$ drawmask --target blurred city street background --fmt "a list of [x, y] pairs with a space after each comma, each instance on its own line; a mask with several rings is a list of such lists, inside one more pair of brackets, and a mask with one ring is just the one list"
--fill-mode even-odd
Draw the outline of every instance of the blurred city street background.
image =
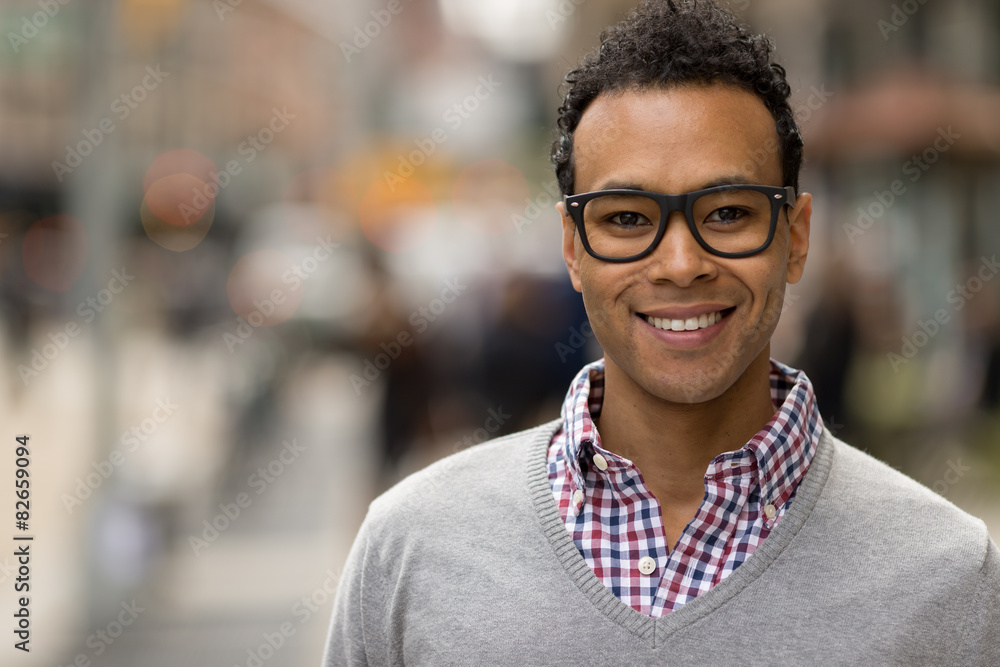
[[[570, 380], [584, 363], [601, 356], [561, 260], [557, 186], [547, 158], [563, 75], [634, 2], [623, 0], [4, 0], [0, 6], [0, 183], [0, 486], [9, 522], [0, 533], [1, 664], [30, 666], [318, 665], [341, 565], [370, 500], [404, 475], [461, 448], [554, 418]], [[815, 196], [811, 251], [804, 281], [790, 288], [772, 356], [810, 373], [825, 420], [835, 434], [885, 460], [986, 521], [995, 539], [1000, 535], [1000, 211], [1000, 6], [995, 0], [735, 0], [732, 6], [748, 24], [775, 39], [807, 147], [801, 188]], [[31, 435], [31, 653], [13, 649], [15, 436]]]

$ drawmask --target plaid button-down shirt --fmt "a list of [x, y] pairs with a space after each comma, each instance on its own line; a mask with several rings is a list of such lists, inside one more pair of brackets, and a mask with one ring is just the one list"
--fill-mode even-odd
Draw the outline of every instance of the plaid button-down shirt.
[[594, 422], [603, 404], [604, 362], [600, 360], [584, 367], [574, 380], [562, 408], [563, 425], [554, 436], [548, 450], [549, 481], [561, 515], [581, 554], [599, 579], [622, 601], [644, 614], [659, 618], [712, 588], [745, 562], [782, 518], [816, 450], [823, 426], [810, 382], [804, 373], [771, 360], [771, 398], [778, 412], [743, 448], [718, 455], [709, 465], [705, 475], [705, 498], [671, 552], [666, 541], [659, 503], [644, 483], [639, 470], [628, 460], [604, 449]]

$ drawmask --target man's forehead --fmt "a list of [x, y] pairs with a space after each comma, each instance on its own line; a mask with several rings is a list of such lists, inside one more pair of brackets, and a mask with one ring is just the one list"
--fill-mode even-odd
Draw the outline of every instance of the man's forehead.
[[[694, 82], [663, 86], [637, 86], [606, 90], [598, 94], [584, 109], [578, 128], [587, 124], [605, 122], [620, 115], [623, 110], [640, 112], [651, 107], [661, 112], [669, 112], [673, 115], [697, 114], [719, 102], [730, 109], [736, 101], [740, 108], [757, 107], [773, 120], [760, 97], [738, 85], [723, 83], [703, 83]], [[670, 122], [670, 117], [664, 117], [664, 122]], [[716, 108], [717, 113], [724, 108]]]
[[[755, 181], [781, 179], [777, 132], [774, 118], [757, 96], [738, 87], [720, 84], [709, 84], [608, 92], [600, 94], [586, 109], [574, 135], [574, 170], [578, 182], [594, 181], [609, 170], [618, 171], [632, 167], [645, 172], [650, 167], [706, 171], [705, 178], [714, 179], [727, 176]], [[708, 173], [721, 168], [725, 173]]]

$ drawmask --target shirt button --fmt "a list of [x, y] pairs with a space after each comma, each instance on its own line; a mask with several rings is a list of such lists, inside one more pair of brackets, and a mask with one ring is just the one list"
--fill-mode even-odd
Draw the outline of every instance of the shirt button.
[[647, 556], [640, 559], [638, 563], [638, 569], [641, 574], [648, 575], [652, 573], [656, 568], [656, 564], [653, 558]]
[[601, 453], [596, 453], [593, 458], [593, 462], [599, 470], [604, 471], [608, 469], [608, 463], [605, 457]]
[[776, 509], [774, 505], [769, 503], [764, 506], [763, 510], [765, 515], [769, 520], [774, 518], [776, 515]]
[[583, 502], [584, 494], [582, 490], [578, 489], [573, 493], [572, 499], [575, 506], [579, 505]]

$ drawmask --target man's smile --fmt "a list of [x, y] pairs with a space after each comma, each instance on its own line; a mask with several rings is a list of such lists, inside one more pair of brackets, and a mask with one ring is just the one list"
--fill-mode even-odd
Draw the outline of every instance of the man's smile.
[[673, 348], [694, 349], [708, 345], [721, 333], [728, 323], [730, 315], [735, 311], [735, 307], [721, 308], [716, 305], [709, 308], [697, 307], [693, 313], [691, 308], [683, 309], [688, 312], [677, 312], [681, 309], [668, 309], [636, 314], [638, 318], [657, 339]]
[[637, 313], [648, 323], [658, 329], [666, 331], [692, 331], [708, 328], [716, 324], [734, 311], [736, 307], [722, 308], [712, 308], [697, 307], [691, 308], [654, 311], [646, 313]]

